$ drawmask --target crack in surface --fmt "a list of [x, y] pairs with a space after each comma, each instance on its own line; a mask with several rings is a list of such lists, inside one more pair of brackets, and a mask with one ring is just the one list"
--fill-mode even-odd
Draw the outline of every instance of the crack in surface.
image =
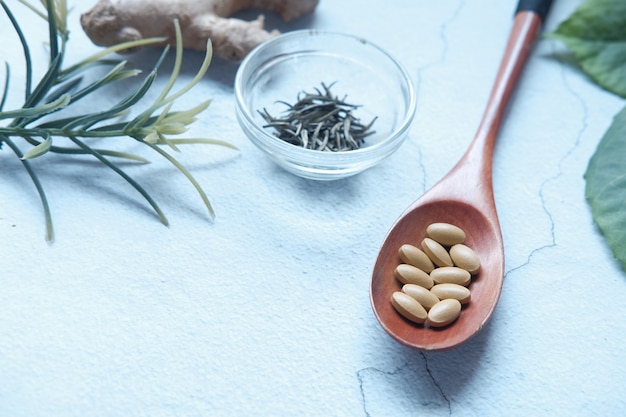
[[[530, 264], [535, 255], [547, 249], [557, 246], [555, 228], [555, 221], [546, 201], [546, 187], [563, 176], [564, 174], [563, 166], [565, 162], [579, 147], [581, 143], [581, 139], [588, 126], [588, 119], [589, 117], [588, 108], [584, 99], [570, 84], [566, 75], [567, 66], [563, 60], [559, 58], [561, 70], [560, 72], [561, 76], [562, 84], [567, 92], [578, 102], [582, 113], [582, 118], [581, 126], [574, 138], [574, 142], [558, 161], [556, 173], [542, 182], [539, 188], [539, 195], [542, 208], [548, 219], [550, 224], [550, 233], [551, 241], [543, 246], [535, 248], [530, 252], [525, 262], [517, 266], [512, 268], [505, 273], [505, 277], [514, 272]], [[552, 56], [557, 57], [556, 51], [554, 45], [552, 47]]]
[[[399, 367], [392, 371], [383, 371], [377, 368], [373, 367], [367, 367], [369, 368], [364, 368], [357, 371], [356, 375], [359, 382], [359, 390], [361, 397], [363, 410], [365, 417], [372, 417], [368, 410], [367, 403], [367, 397], [364, 386], [366, 377], [366, 373], [372, 372], [381, 373], [391, 376], [397, 375], [403, 367]], [[405, 366], [407, 365], [405, 362]]]
[[[430, 69], [446, 62], [449, 47], [449, 43], [447, 33], [448, 28], [458, 17], [465, 4], [465, 0], [458, 1], [457, 6], [448, 19], [443, 22], [439, 28], [439, 38], [442, 44], [440, 56], [435, 60], [425, 64], [417, 69], [416, 74], [416, 91], [420, 91], [420, 87], [424, 78], [424, 73]], [[421, 173], [422, 183], [421, 181], [422, 193], [426, 192], [427, 177], [428, 177], [426, 169], [423, 162], [421, 147], [418, 143], [419, 155], [418, 165]], [[416, 106], [419, 107], [420, 101], [418, 95]]]
[[[397, 366], [392, 370], [388, 371], [375, 367], [369, 367], [358, 370], [356, 374], [359, 386], [364, 417], [374, 417], [384, 411], [379, 408], [376, 412], [374, 407], [380, 407], [383, 401], [372, 398], [368, 393], [367, 385], [384, 386], [393, 393], [388, 395], [399, 395], [409, 403], [404, 403], [404, 409], [397, 409], [396, 412], [405, 415], [413, 415], [426, 412], [430, 415], [439, 414], [443, 412], [448, 416], [452, 416], [452, 402], [430, 368], [428, 357], [423, 352], [419, 352], [419, 356], [415, 356], [416, 361], [407, 361]], [[380, 387], [371, 392], [371, 394], [379, 394], [385, 390], [380, 391]], [[383, 415], [389, 415], [385, 411]]]
[[[366, 390], [366, 385], [369, 379], [373, 379], [378, 375], [385, 377], [389, 377], [389, 385], [393, 385], [394, 380], [399, 386], [408, 387], [407, 382], [415, 380], [415, 375], [408, 375], [415, 371], [415, 365], [409, 362], [405, 362], [391, 371], [387, 371], [374, 367], [369, 367], [358, 370], [356, 374], [359, 385], [359, 390], [361, 398], [364, 417], [373, 417], [376, 415], [371, 410], [372, 406], [368, 405], [368, 396]], [[445, 403], [448, 415], [452, 414], [451, 407], [451, 403], [429, 369], [426, 357], [423, 353], [419, 353], [425, 365], [419, 365], [420, 371], [423, 371], [423, 380], [430, 381], [431, 391], [424, 386], [419, 392], [428, 391], [425, 399], [421, 399], [416, 395], [407, 395], [407, 398], [416, 406], [426, 407], [426, 409], [435, 412], [434, 407], [441, 408], [442, 404], [436, 400], [438, 393], [441, 398], [442, 402]], [[411, 410], [411, 415], [424, 410], [417, 410]]]
[[[459, 0], [456, 7], [449, 16], [439, 27], [439, 31], [438, 35], [441, 42], [440, 54], [436, 59], [417, 68], [416, 74], [415, 85], [416, 91], [420, 91], [425, 75], [427, 71], [446, 62], [448, 54], [449, 45], [448, 34], [448, 28], [458, 17], [465, 4], [465, 0]], [[390, 376], [397, 376], [410, 364], [406, 363], [392, 371], [386, 371], [373, 367], [364, 368], [357, 371], [357, 378], [359, 382], [359, 389], [362, 401], [363, 412], [366, 417], [373, 417], [368, 410], [367, 397], [364, 386], [366, 378], [366, 374], [372, 372], [384, 374]], [[427, 359], [423, 352], [419, 352], [424, 362], [424, 368], [432, 384], [440, 395], [447, 407], [448, 415], [452, 415], [451, 402], [433, 374], [431, 370]], [[427, 171], [423, 161], [423, 156], [422, 147], [418, 144], [418, 164], [422, 179], [421, 183], [422, 193], [426, 192], [427, 176]], [[420, 101], [418, 95], [416, 105], [419, 109]]]
[[451, 402], [443, 389], [437, 381], [437, 380], [432, 373], [429, 364], [428, 360], [426, 356], [422, 351], [420, 354], [424, 360], [425, 366], [426, 371], [430, 378], [433, 384], [441, 395], [447, 406], [448, 410], [448, 415], [451, 416], [452, 414]]

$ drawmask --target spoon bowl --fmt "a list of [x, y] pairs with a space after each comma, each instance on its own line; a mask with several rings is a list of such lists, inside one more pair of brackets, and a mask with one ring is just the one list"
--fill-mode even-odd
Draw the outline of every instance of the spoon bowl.
[[[503, 279], [503, 247], [499, 226], [494, 219], [466, 201], [446, 200], [419, 201], [405, 212], [392, 229], [380, 252], [374, 268], [371, 290], [371, 299], [377, 318], [385, 330], [398, 341], [408, 346], [425, 350], [437, 350], [451, 348], [465, 341], [483, 327], [492, 314], [501, 290]], [[398, 254], [398, 250], [402, 244], [408, 243], [420, 248], [422, 239], [426, 237], [425, 228], [433, 222], [443, 222], [457, 225], [465, 231], [467, 236], [465, 244], [473, 249], [481, 261], [481, 269], [473, 279], [470, 287], [472, 300], [463, 309], [458, 319], [452, 324], [443, 328], [437, 328], [415, 325], [399, 315], [389, 301], [393, 292], [400, 291], [402, 285], [394, 276], [395, 267], [402, 262]]]
[[[551, 4], [552, 0], [520, 0], [511, 32], [486, 108], [473, 141], [461, 159], [447, 175], [408, 208], [393, 225], [381, 247], [373, 269], [370, 294], [373, 310], [383, 329], [396, 340], [404, 345], [426, 351], [450, 349], [470, 339], [484, 326], [492, 315], [500, 296], [504, 274], [504, 249], [493, 192], [492, 177], [492, 160], [498, 130], [515, 87], [530, 53], [531, 47]], [[403, 244], [411, 244], [419, 248], [426, 235], [427, 226], [438, 221], [453, 224], [464, 230], [466, 234], [465, 244], [474, 250], [480, 259], [481, 268], [470, 284], [471, 300], [463, 308], [457, 320], [445, 327], [438, 328], [414, 324], [402, 317], [394, 308], [390, 300], [393, 292], [400, 290], [402, 285], [394, 276], [394, 270], [401, 262], [398, 251]]]

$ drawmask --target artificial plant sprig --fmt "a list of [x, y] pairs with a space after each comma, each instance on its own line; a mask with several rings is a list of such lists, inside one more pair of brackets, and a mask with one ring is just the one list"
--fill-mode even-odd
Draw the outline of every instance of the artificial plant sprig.
[[[126, 68], [127, 61], [105, 58], [113, 53], [149, 44], [163, 42], [162, 37], [123, 43], [107, 48], [71, 66], [64, 67], [64, 58], [69, 39], [67, 20], [68, 10], [66, 0], [41, 0], [44, 11], [26, 0], [18, 0], [45, 20], [48, 24], [50, 57], [47, 70], [36, 83], [33, 79], [32, 59], [27, 39], [18, 21], [4, 0], [0, 0], [0, 5], [9, 19], [20, 41], [24, 54], [26, 79], [23, 104], [20, 108], [5, 109], [10, 85], [10, 64], [6, 63], [5, 80], [0, 97], [0, 151], [4, 143], [18, 157], [33, 183], [42, 203], [46, 226], [46, 239], [51, 242], [54, 236], [50, 206], [36, 167], [36, 159], [48, 153], [90, 155], [117, 174], [140, 193], [164, 224], [168, 225], [168, 220], [156, 202], [144, 188], [112, 160], [118, 158], [138, 162], [148, 162], [144, 158], [118, 150], [93, 148], [89, 143], [94, 138], [128, 137], [146, 145], [169, 162], [187, 178], [199, 194], [212, 218], [214, 213], [204, 190], [187, 169], [161, 146], [165, 145], [171, 150], [177, 151], [180, 144], [211, 144], [237, 148], [224, 141], [200, 138], [171, 138], [184, 132], [209, 105], [209, 99], [185, 111], [172, 111], [175, 101], [192, 89], [207, 72], [212, 56], [210, 41], [204, 60], [195, 77], [178, 91], [172, 92], [182, 64], [182, 37], [178, 22], [174, 22], [177, 42], [175, 62], [169, 81], [153, 103], [129, 121], [118, 121], [119, 117], [130, 112], [145, 96], [150, 89], [169, 50], [166, 46], [153, 68], [137, 85], [134, 91], [107, 109], [64, 117], [57, 116], [84, 98], [100, 92], [113, 83], [139, 75], [140, 71]], [[88, 71], [97, 66], [109, 66], [109, 72], [83, 87], [83, 78]], [[55, 145], [55, 139], [63, 138], [70, 145], [62, 146]]]

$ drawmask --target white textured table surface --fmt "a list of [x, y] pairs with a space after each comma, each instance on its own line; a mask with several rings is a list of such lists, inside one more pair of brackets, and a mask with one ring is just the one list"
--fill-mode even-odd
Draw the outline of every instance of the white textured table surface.
[[[502, 297], [490, 324], [468, 343], [448, 352], [422, 353], [399, 345], [380, 329], [369, 304], [369, 281], [377, 250], [391, 224], [405, 207], [451, 168], [471, 140], [486, 101], [512, 21], [515, 1], [409, 0], [388, 1], [322, 0], [314, 15], [280, 28], [284, 30], [313, 27], [357, 34], [389, 50], [410, 72], [418, 92], [417, 115], [406, 143], [388, 161], [356, 177], [326, 184], [300, 179], [277, 168], [243, 137], [234, 116], [233, 77], [238, 65], [215, 59], [207, 77], [189, 97], [189, 103], [211, 96], [214, 101], [190, 134], [218, 137], [239, 146], [240, 152], [206, 146], [185, 147], [180, 157], [206, 189], [218, 216], [210, 222], [192, 186], [173, 168], [152, 155], [152, 164], [127, 169], [158, 198], [172, 225], [164, 228], [137, 194], [115, 174], [87, 159], [48, 155], [36, 162], [50, 199], [57, 235], [54, 245], [45, 243], [42, 210], [30, 180], [7, 146], [0, 153], [0, 417], [201, 416], [610, 416], [626, 415], [626, 277], [595, 227], [584, 197], [583, 172], [599, 140], [625, 101], [599, 89], [577, 70], [554, 57], [565, 49], [555, 42], [540, 40], [520, 83], [495, 151], [494, 186], [506, 248], [506, 275]], [[19, 63], [22, 55], [6, 17], [0, 14], [0, 56], [14, 65], [12, 98], [21, 95]], [[93, 2], [72, 1], [69, 63], [97, 50], [79, 28], [78, 18]], [[546, 25], [550, 31], [579, 5], [581, 0], [556, 0]], [[35, 38], [34, 55], [45, 56], [43, 23], [33, 17], [27, 32]], [[203, 55], [187, 53], [185, 75], [192, 76]], [[25, 20], [31, 14], [14, 1], [6, 1]], [[118, 100], [125, 91], [114, 91], [101, 100]], [[152, 61], [157, 51], [139, 55]], [[280, 23], [268, 16], [268, 26]], [[139, 149], [128, 140], [128, 150]]]

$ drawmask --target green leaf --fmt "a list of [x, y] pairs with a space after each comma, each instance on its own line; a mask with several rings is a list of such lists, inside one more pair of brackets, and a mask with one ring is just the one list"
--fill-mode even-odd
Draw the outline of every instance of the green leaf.
[[603, 137], [589, 163], [585, 174], [586, 184], [585, 195], [591, 207], [593, 218], [603, 233], [616, 258], [621, 262], [622, 266], [626, 271], [626, 171], [624, 167], [624, 157], [626, 153], [626, 107], [615, 116], [612, 124]]
[[605, 89], [626, 98], [626, 0], [586, 0], [575, 12], [559, 25], [555, 31], [547, 35], [550, 38], [561, 40], [570, 48], [578, 65], [592, 80]]

